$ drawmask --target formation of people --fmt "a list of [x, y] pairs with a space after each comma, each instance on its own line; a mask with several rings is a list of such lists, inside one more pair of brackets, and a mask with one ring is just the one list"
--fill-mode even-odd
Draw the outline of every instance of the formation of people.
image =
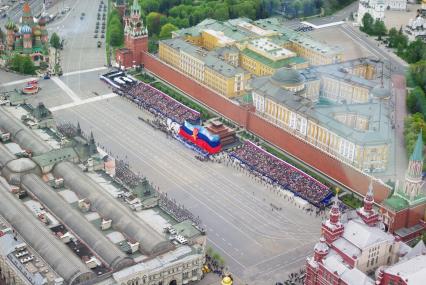
[[329, 198], [331, 192], [329, 188], [300, 170], [277, 158], [268, 153], [261, 148], [246, 140], [242, 146], [231, 152], [229, 155], [233, 158], [247, 166], [251, 171], [274, 184], [276, 184], [302, 198], [319, 207], [323, 206], [323, 202], [328, 196]]
[[172, 216], [176, 221], [181, 222], [186, 220], [190, 220], [197, 226], [201, 226], [201, 221], [199, 217], [195, 217], [192, 213], [183, 206], [177, 204], [175, 200], [170, 199], [165, 193], [160, 193], [159, 195], [160, 201], [159, 199], [159, 204], [160, 208], [161, 208]]
[[130, 169], [128, 164], [123, 160], [116, 160], [115, 177], [119, 179], [119, 180], [130, 188], [133, 189], [143, 182], [144, 178], [143, 176], [136, 174]]
[[155, 114], [160, 114], [165, 117], [169, 118], [182, 125], [185, 120], [198, 120], [200, 116], [199, 113], [180, 103], [164, 93], [149, 85], [139, 81], [138, 83], [121, 92], [118, 92], [119, 95], [127, 98], [134, 102], [141, 108], [143, 108]]

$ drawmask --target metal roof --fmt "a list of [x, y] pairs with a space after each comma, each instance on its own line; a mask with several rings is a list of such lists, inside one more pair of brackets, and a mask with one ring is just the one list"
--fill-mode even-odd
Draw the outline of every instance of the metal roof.
[[97, 210], [100, 215], [112, 219], [113, 223], [117, 229], [140, 243], [141, 251], [148, 253], [150, 255], [162, 252], [171, 248], [171, 243], [166, 240], [165, 236], [160, 234], [154, 229], [131, 212], [131, 210], [123, 205], [117, 200], [105, 192], [105, 190], [94, 181], [86, 175], [74, 164], [66, 161], [58, 163], [54, 168], [53, 172], [56, 177], [61, 177], [65, 180], [65, 184], [77, 194], [81, 198], [88, 198], [92, 204]]
[[25, 125], [12, 115], [7, 112], [4, 107], [0, 107], [0, 127], [6, 130], [11, 133], [12, 139], [18, 143], [22, 147], [30, 150], [35, 154], [41, 154], [50, 151], [52, 148], [25, 126]]
[[0, 168], [3, 168], [7, 163], [8, 162], [12, 160], [16, 159], [16, 156], [10, 152], [8, 148], [2, 144], [0, 144]]
[[114, 269], [119, 269], [128, 266], [132, 264], [132, 260], [123, 253], [86, 219], [61, 198], [58, 193], [54, 191], [47, 185], [43, 182], [41, 178], [33, 174], [28, 174], [23, 177], [21, 183], [21, 187], [29, 193], [31, 193], [43, 204], [68, 227], [96, 253], [110, 266]]
[[12, 195], [8, 189], [8, 184], [4, 179], [0, 177], [0, 213], [19, 233], [27, 243], [40, 254], [40, 255], [59, 275], [65, 279], [68, 284], [72, 285], [94, 277], [94, 274], [71, 252], [69, 248], [58, 239], [56, 239], [50, 230], [46, 227], [22, 204]]

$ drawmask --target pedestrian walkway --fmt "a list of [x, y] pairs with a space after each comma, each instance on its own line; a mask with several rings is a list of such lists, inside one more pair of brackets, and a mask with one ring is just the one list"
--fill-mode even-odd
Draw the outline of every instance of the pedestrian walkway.
[[79, 101], [62, 105], [50, 108], [50, 111], [54, 112], [57, 111], [61, 110], [78, 106], [83, 105], [89, 103], [96, 102], [98, 101], [116, 97], [118, 95], [114, 93], [108, 93], [110, 94], [101, 95], [96, 97], [92, 97], [87, 99], [82, 100], [80, 99]]
[[62, 80], [57, 77], [52, 77], [51, 80], [61, 88], [74, 102], [78, 102], [81, 101], [81, 98], [77, 96], [74, 91], [71, 90]]

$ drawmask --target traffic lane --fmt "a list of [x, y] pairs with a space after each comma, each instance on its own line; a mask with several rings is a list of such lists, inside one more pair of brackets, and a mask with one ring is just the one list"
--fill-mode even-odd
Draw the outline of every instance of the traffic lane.
[[[259, 251], [257, 250], [255, 250], [255, 254], [254, 256], [250, 256], [249, 259], [251, 261], [255, 259], [257, 259], [258, 261], [256, 254], [258, 255]], [[165, 188], [167, 187], [174, 188], [178, 185], [173, 185], [173, 183], [172, 181], [172, 185], [164, 185], [164, 188], [162, 186], [163, 190]], [[220, 225], [214, 227], [220, 229], [224, 228], [224, 226], [222, 222]], [[93, 119], [93, 118], [87, 120], [88, 122], [92, 122], [88, 124], [94, 124]], [[220, 238], [216, 241], [219, 243], [222, 243], [222, 238]], [[205, 220], [204, 215], [201, 213], [200, 217], [204, 220]], [[119, 153], [119, 152], [121, 148], [119, 147], [117, 151], [114, 151], [114, 153]], [[145, 168], [140, 169], [146, 173], [147, 169]], [[232, 230], [232, 225], [229, 225], [229, 230]], [[131, 147], [127, 147], [125, 148], [130, 150], [132, 149]], [[240, 238], [235, 241], [237, 242], [241, 240], [241, 238]], [[135, 152], [138, 150], [133, 150], [130, 152]], [[125, 157], [125, 156], [124, 152], [122, 155], [124, 155], [121, 157]], [[151, 175], [147, 176], [150, 178], [153, 176]], [[152, 167], [152, 163], [150, 161], [150, 163]], [[220, 220], [218, 219], [212, 219], [215, 220]], [[128, 154], [127, 156], [130, 158]], [[136, 165], [139, 165], [140, 161], [139, 163]], [[230, 206], [232, 207], [232, 203]], [[77, 117], [79, 117], [78, 114]], [[97, 135], [96, 135], [97, 137], [99, 136]], [[242, 201], [243, 203], [245, 202], [243, 201]], [[215, 240], [214, 237], [213, 240]], [[224, 244], [227, 245], [227, 244], [228, 243]]]
[[[68, 17], [60, 24], [52, 28], [65, 40], [64, 50], [61, 52], [63, 72], [67, 72], [98, 67], [104, 65], [106, 61], [104, 43], [104, 39], [99, 38], [97, 39], [93, 38], [94, 32], [96, 26], [99, 1], [79, 1], [69, 13]], [[97, 48], [97, 42], [102, 41], [102, 48]], [[80, 19], [81, 13], [85, 13], [84, 20]], [[100, 19], [100, 24], [103, 22]]]

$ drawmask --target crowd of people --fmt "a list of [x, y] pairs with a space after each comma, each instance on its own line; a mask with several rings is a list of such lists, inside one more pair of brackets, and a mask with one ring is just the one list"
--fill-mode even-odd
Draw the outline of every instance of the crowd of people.
[[175, 200], [170, 199], [165, 193], [160, 193], [159, 196], [160, 200], [159, 201], [159, 205], [161, 209], [162, 209], [169, 214], [176, 220], [180, 222], [187, 220], [191, 220], [197, 227], [201, 226], [201, 221], [199, 217], [195, 217], [191, 212], [182, 206], [178, 205]]
[[133, 189], [135, 188], [144, 181], [144, 177], [141, 176], [136, 174], [130, 169], [128, 164], [123, 160], [117, 160], [116, 163], [115, 174], [115, 178], [119, 179], [119, 180], [130, 188]]
[[280, 186], [292, 192], [296, 195], [308, 201], [314, 205], [320, 207], [322, 206], [325, 199], [331, 195], [330, 189], [315, 179], [285, 162], [273, 156], [254, 144], [246, 140], [243, 145], [230, 153], [230, 156], [248, 167], [253, 172], [272, 183]]
[[118, 94], [127, 98], [134, 102], [140, 107], [145, 109], [155, 114], [159, 114], [176, 122], [182, 125], [185, 120], [197, 121], [200, 117], [200, 114], [175, 100], [169, 96], [149, 85], [141, 82], [140, 82], [119, 93]]
[[57, 129], [59, 133], [67, 138], [72, 138], [76, 136], [77, 134], [77, 127], [73, 124], [69, 122], [63, 122], [58, 124], [57, 125]]

